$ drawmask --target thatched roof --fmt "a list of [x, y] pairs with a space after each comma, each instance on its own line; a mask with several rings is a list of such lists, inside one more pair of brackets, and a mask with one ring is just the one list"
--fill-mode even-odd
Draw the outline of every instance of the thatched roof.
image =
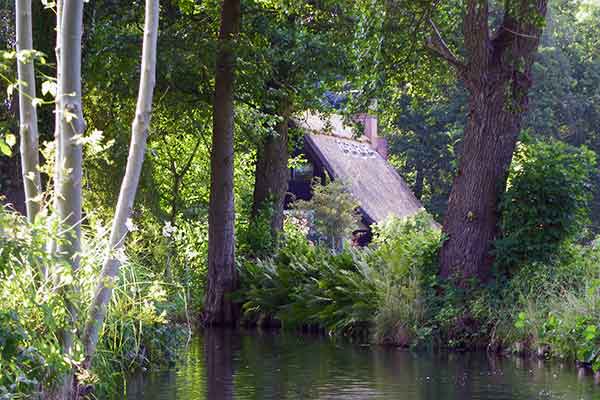
[[334, 179], [339, 179], [348, 183], [354, 196], [359, 203], [365, 216], [372, 222], [382, 221], [391, 214], [400, 217], [410, 216], [422, 210], [422, 205], [402, 178], [390, 164], [378, 153], [371, 148], [369, 141], [363, 137], [358, 140], [352, 138], [352, 130], [343, 124], [341, 116], [331, 116], [328, 121], [324, 121], [319, 117], [312, 114], [296, 121], [300, 127], [305, 129], [305, 144], [308, 148], [322, 163], [330, 176]]

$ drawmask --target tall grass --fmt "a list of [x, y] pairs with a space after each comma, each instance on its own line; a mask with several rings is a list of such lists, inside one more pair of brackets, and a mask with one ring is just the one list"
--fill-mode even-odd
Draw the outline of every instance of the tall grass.
[[[77, 367], [82, 360], [82, 347], [76, 341], [72, 358], [68, 359], [62, 354], [59, 339], [62, 330], [69, 326], [66, 302], [75, 305], [79, 315], [86, 316], [106, 247], [106, 228], [92, 229], [85, 224], [81, 268], [75, 273], [61, 260], [48, 255], [46, 244], [53, 238], [51, 226], [43, 217], [31, 225], [24, 218], [4, 207], [0, 211], [0, 278], [4, 281], [0, 288], [0, 379], [0, 396], [28, 398], [48, 386], [69, 367]], [[126, 371], [151, 368], [173, 362], [178, 349], [188, 333], [169, 324], [167, 316], [177, 305], [187, 302], [183, 288], [179, 284], [165, 282], [162, 275], [141, 264], [137, 258], [124, 253], [119, 255], [123, 263], [102, 333], [97, 356], [94, 360], [92, 371], [82, 371], [80, 382], [96, 385], [99, 392], [111, 389], [112, 377]], [[80, 332], [85, 321], [79, 319], [74, 333]], [[68, 286], [76, 287], [74, 291], [61, 290]]]

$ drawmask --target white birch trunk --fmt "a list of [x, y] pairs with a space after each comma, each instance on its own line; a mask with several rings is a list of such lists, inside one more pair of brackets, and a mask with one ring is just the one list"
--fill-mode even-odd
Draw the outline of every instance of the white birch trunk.
[[61, 56], [58, 87], [59, 99], [58, 153], [59, 157], [57, 168], [61, 169], [57, 197], [57, 214], [62, 224], [61, 229], [67, 240], [59, 245], [59, 253], [70, 260], [74, 270], [78, 269], [79, 263], [80, 240], [81, 234], [80, 225], [82, 213], [81, 207], [82, 197], [82, 148], [80, 139], [85, 129], [85, 123], [83, 119], [81, 96], [81, 41], [83, 24], [83, 0], [64, 0], [62, 20], [60, 31]]
[[[86, 128], [83, 118], [81, 96], [81, 43], [83, 24], [83, 6], [84, 0], [64, 0], [63, 5], [59, 39], [61, 56], [58, 87], [59, 97], [59, 124], [58, 128], [60, 161], [56, 167], [61, 169], [56, 203], [57, 207], [56, 213], [60, 223], [60, 229], [62, 236], [57, 247], [58, 256], [68, 261], [71, 265], [73, 271], [78, 270], [81, 247], [81, 231], [80, 226], [82, 215], [82, 148], [80, 138]], [[62, 337], [63, 352], [67, 355], [72, 354], [73, 336], [73, 331], [77, 317], [77, 312], [75, 307], [68, 303], [67, 307], [70, 315], [71, 324], [65, 328]], [[68, 374], [64, 379], [59, 398], [68, 399], [73, 396], [73, 374]]]
[[139, 88], [135, 118], [132, 125], [132, 132], [131, 141], [125, 174], [122, 182], [106, 255], [84, 332], [83, 342], [85, 355], [84, 368], [90, 368], [112, 293], [112, 283], [117, 279], [120, 263], [117, 257], [118, 252], [122, 250], [125, 239], [128, 232], [127, 221], [131, 214], [140, 177], [145, 153], [147, 137], [151, 114], [153, 93], [155, 83], [156, 55], [159, 15], [159, 0], [146, 0], [145, 21], [140, 84]]
[[[21, 166], [25, 195], [27, 217], [29, 221], [33, 222], [40, 209], [40, 201], [41, 185], [39, 169], [38, 128], [37, 113], [33, 101], [36, 97], [35, 74], [33, 59], [25, 63], [17, 60], [17, 68], [19, 84], [19, 123]], [[32, 27], [32, 5], [31, 0], [16, 0], [16, 45], [18, 53], [33, 50]]]
[[[54, 212], [58, 211], [58, 195], [60, 188], [61, 164], [62, 160], [61, 153], [60, 126], [61, 105], [60, 100], [61, 97], [59, 85], [57, 85], [55, 99], [55, 125], [54, 138], [55, 146], [53, 182], [53, 204]], [[61, 44], [62, 8], [63, 0], [56, 0], [56, 45], [55, 49], [56, 65], [56, 81], [60, 84], [60, 72], [61, 64], [60, 60]], [[50, 255], [56, 256], [56, 241], [53, 236], [49, 241], [47, 250]], [[47, 271], [44, 267], [43, 274], [47, 278]], [[49, 225], [52, 226], [52, 219], [49, 219]]]
[[[61, 168], [60, 164], [62, 160], [61, 151], [60, 126], [61, 117], [61, 96], [60, 85], [57, 85], [57, 88], [55, 98], [55, 130], [54, 134], [55, 140], [55, 152], [54, 183], [54, 203], [55, 211], [58, 207], [58, 198], [57, 194], [59, 190], [61, 172]], [[55, 49], [56, 65], [56, 78], [57, 82], [61, 82], [61, 76], [60, 72], [61, 68], [61, 39], [62, 17], [62, 10], [63, 0], [56, 0], [56, 45]]]

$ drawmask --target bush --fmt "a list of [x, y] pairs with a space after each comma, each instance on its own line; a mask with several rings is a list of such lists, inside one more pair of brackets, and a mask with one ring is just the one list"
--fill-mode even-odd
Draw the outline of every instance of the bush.
[[[540, 355], [551, 349], [555, 355], [573, 359], [577, 358], [582, 349], [590, 349], [590, 327], [586, 334], [589, 325], [600, 325], [600, 318], [596, 311], [600, 305], [596, 292], [592, 288], [597, 280], [600, 270], [600, 249], [595, 245], [570, 244], [562, 247], [566, 254], [550, 263], [531, 263], [523, 266], [511, 276], [502, 275], [486, 287], [473, 294], [466, 306], [479, 323], [480, 336], [496, 349], [512, 349], [518, 352], [540, 351]], [[597, 344], [599, 338], [593, 337], [593, 343]]]
[[245, 316], [252, 320], [267, 317], [272, 317], [282, 321], [285, 326], [294, 327], [313, 325], [321, 327], [332, 333], [349, 333], [363, 327], [369, 320], [375, 310], [376, 304], [374, 296], [375, 286], [366, 260], [369, 255], [351, 249], [335, 255], [329, 249], [313, 245], [301, 235], [290, 235], [275, 257], [263, 260], [247, 261], [240, 270], [242, 284], [241, 299]]
[[357, 211], [359, 205], [354, 198], [349, 188], [345, 182], [339, 180], [333, 181], [327, 181], [324, 186], [319, 178], [315, 178], [312, 187], [312, 197], [310, 201], [299, 200], [294, 203], [294, 208], [311, 216], [313, 225], [318, 235], [318, 241], [328, 245], [333, 251], [342, 251], [344, 239], [349, 238], [352, 232], [357, 228], [360, 221], [360, 216]]
[[176, 226], [172, 226], [169, 222], [162, 223], [150, 218], [145, 218], [141, 227], [128, 238], [128, 252], [137, 264], [152, 272], [157, 279], [168, 282], [177, 282], [185, 289], [186, 303], [180, 303], [183, 298], [179, 295], [180, 285], [166, 285], [169, 297], [179, 306], [169, 312], [170, 318], [185, 322], [187, 309], [201, 309], [204, 295], [204, 285], [207, 267], [208, 239], [208, 230], [206, 222], [180, 219]]
[[129, 259], [121, 268], [118, 282], [114, 290], [106, 320], [102, 330], [97, 353], [91, 370], [97, 375], [93, 380], [100, 391], [105, 393], [113, 389], [114, 377], [131, 371], [153, 369], [172, 365], [177, 358], [178, 352], [187, 337], [187, 331], [181, 327], [169, 324], [169, 317], [181, 311], [174, 309], [177, 297], [185, 298], [185, 294], [181, 286], [165, 282], [160, 276], [141, 265], [134, 259]]
[[278, 239], [273, 237], [271, 222], [274, 210], [273, 209], [272, 202], [268, 201], [259, 211], [257, 215], [251, 218], [241, 218], [236, 221], [236, 251], [241, 257], [256, 258], [263, 258], [272, 255], [277, 246]]
[[[531, 287], [537, 282], [537, 290], [531, 290], [528, 295], [523, 297], [532, 307], [522, 307], [523, 301], [518, 302], [521, 306], [514, 322], [515, 329], [521, 337], [530, 339], [530, 347], [548, 346], [548, 351], [559, 357], [577, 360], [597, 370], [600, 369], [600, 330], [600, 248], [596, 243], [585, 246], [575, 245], [571, 247], [571, 257], [568, 261], [540, 268], [536, 266], [526, 269], [534, 270], [538, 278], [545, 274], [543, 280], [530, 280], [535, 277], [531, 272], [526, 276], [520, 273], [519, 280], [529, 279]], [[515, 277], [513, 286], [520, 287], [524, 283], [518, 284]], [[550, 271], [545, 273], [540, 271]]]
[[246, 317], [254, 321], [268, 317], [278, 318], [286, 326], [316, 325], [332, 333], [351, 334], [362, 334], [373, 328], [374, 340], [380, 343], [411, 345], [416, 339], [427, 336], [428, 327], [423, 327], [427, 317], [427, 297], [431, 291], [428, 285], [435, 276], [434, 269], [440, 242], [440, 233], [428, 216], [420, 215], [407, 220], [391, 219], [375, 229], [376, 239], [371, 249], [347, 249], [337, 254], [325, 247], [312, 245], [300, 231], [288, 230], [284, 245], [273, 258], [246, 262], [240, 269], [242, 284], [240, 297]]
[[[81, 342], [75, 341], [72, 359], [65, 358], [60, 345], [61, 332], [69, 327], [68, 321], [67, 302], [75, 307], [81, 317], [86, 315], [106, 249], [106, 229], [91, 230], [85, 225], [80, 268], [74, 275], [68, 265], [49, 256], [45, 245], [53, 238], [46, 219], [42, 217], [34, 224], [30, 224], [21, 216], [2, 207], [0, 211], [0, 278], [3, 282], [0, 289], [0, 398], [27, 398], [53, 384], [62, 374], [82, 360]], [[175, 298], [186, 296], [180, 286], [166, 283], [155, 273], [144, 267], [137, 260], [121, 255], [123, 264], [105, 322], [92, 370], [93, 375], [80, 376], [82, 383], [102, 383], [101, 391], [113, 382], [113, 376], [137, 368], [150, 368], [171, 362], [182, 337], [181, 332], [169, 325], [166, 316]], [[84, 317], [78, 319], [77, 331], [82, 332]], [[78, 291], [68, 292], [62, 289], [71, 285], [77, 287]]]
[[432, 218], [424, 212], [408, 219], [400, 219], [394, 216], [373, 227], [375, 254], [379, 258], [382, 265], [377, 294], [379, 298], [378, 308], [374, 320], [374, 338], [376, 342], [403, 345], [413, 344], [415, 339], [424, 340], [431, 331], [431, 327], [427, 322], [431, 316], [428, 304], [435, 294], [432, 289], [437, 277], [438, 252], [441, 244], [441, 232], [435, 225]]
[[[0, 279], [3, 283], [0, 287], [0, 398], [26, 397], [40, 391], [42, 383], [51, 384], [69, 367], [60, 350], [59, 333], [66, 325], [67, 316], [65, 300], [59, 290], [73, 280], [68, 272], [57, 274], [63, 267], [56, 261], [47, 256], [44, 243], [52, 237], [46, 229], [46, 225], [40, 221], [30, 226], [23, 217], [0, 206]], [[42, 280], [42, 270], [51, 265], [56, 266], [47, 280]]]
[[496, 241], [496, 260], [498, 265], [504, 268], [508, 268], [536, 262], [551, 262], [561, 251], [563, 244], [580, 239], [588, 222], [589, 202], [591, 198], [590, 181], [595, 163], [595, 154], [584, 147], [576, 148], [557, 140], [547, 140], [535, 139], [525, 136], [519, 144], [511, 165], [507, 189], [500, 202], [501, 224], [502, 238]]

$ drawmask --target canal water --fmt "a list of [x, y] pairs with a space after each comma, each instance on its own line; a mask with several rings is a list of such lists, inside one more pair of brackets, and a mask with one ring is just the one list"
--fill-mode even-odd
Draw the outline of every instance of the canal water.
[[503, 400], [562, 399], [567, 400], [600, 399], [600, 386], [595, 386], [591, 376], [579, 377], [573, 368], [554, 363], [547, 363], [509, 358], [488, 357], [484, 354], [426, 353], [374, 346], [362, 346], [324, 337], [304, 336], [288, 333], [245, 333], [217, 330], [210, 330], [193, 338], [180, 364], [172, 369], [131, 377], [123, 391], [114, 400], [194, 400], [331, 399], [465, 400], [470, 399]]

